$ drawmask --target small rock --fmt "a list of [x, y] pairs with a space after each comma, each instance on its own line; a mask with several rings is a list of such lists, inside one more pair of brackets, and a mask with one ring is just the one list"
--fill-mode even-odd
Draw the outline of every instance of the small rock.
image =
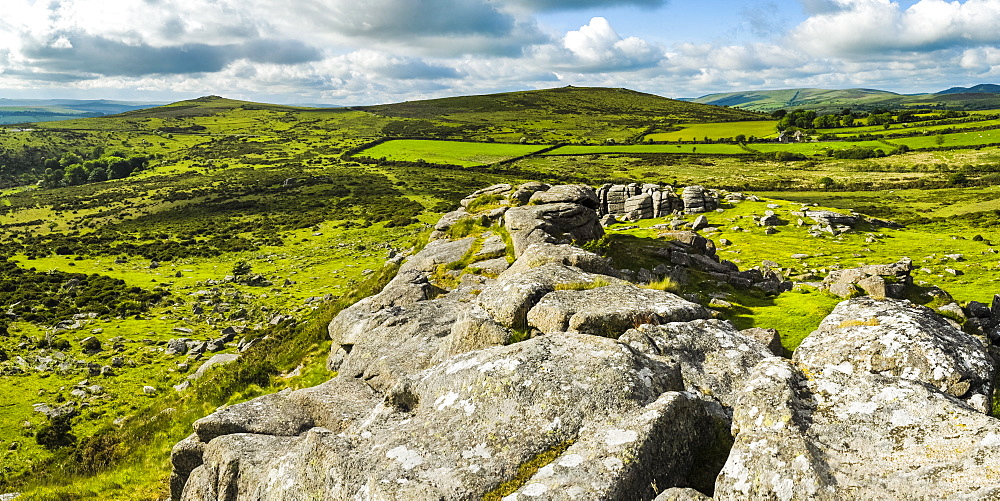
[[143, 386], [142, 390], [145, 395], [152, 395], [156, 394], [157, 391], [155, 387], [146, 385], [147, 386]]
[[692, 230], [698, 230], [706, 228], [708, 226], [708, 222], [707, 218], [703, 215], [699, 215], [692, 224]]
[[92, 353], [101, 352], [102, 348], [101, 342], [94, 336], [89, 336], [81, 341], [81, 346], [82, 350], [86, 353]]

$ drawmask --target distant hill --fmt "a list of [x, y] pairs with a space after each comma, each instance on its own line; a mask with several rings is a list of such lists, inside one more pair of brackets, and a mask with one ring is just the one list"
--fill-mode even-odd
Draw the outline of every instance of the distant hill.
[[131, 111], [116, 115], [37, 125], [42, 128], [81, 131], [111, 130], [137, 133], [143, 130], [158, 134], [258, 134], [268, 129], [285, 130], [290, 123], [299, 123], [298, 128], [349, 137], [358, 143], [379, 138], [410, 138], [453, 139], [500, 142], [567, 143], [630, 142], [650, 133], [672, 131], [682, 124], [770, 119], [765, 115], [751, 111], [686, 102], [626, 89], [565, 87], [552, 89], [456, 97], [371, 106], [310, 108], [241, 101], [215, 96], [207, 96], [156, 107]]
[[966, 87], [955, 87], [942, 91], [936, 94], [960, 94], [977, 93], [1000, 94], [1000, 85], [994, 84], [980, 84], [972, 87], [964, 88]]
[[1000, 85], [982, 84], [968, 89], [958, 87], [935, 94], [923, 94], [905, 95], [887, 91], [863, 88], [838, 90], [805, 88], [751, 91], [712, 94], [689, 100], [689, 102], [733, 107], [762, 112], [770, 112], [780, 109], [809, 109], [824, 113], [836, 112], [844, 108], [859, 110], [914, 108], [965, 110], [993, 109], [1000, 108], [1000, 101], [993, 93], [1000, 93]]
[[110, 115], [157, 106], [165, 103], [134, 102], [103, 100], [86, 100], [52, 99], [43, 100], [29, 99], [12, 99], [0, 98], [0, 124], [7, 124], [31, 122], [43, 122]]
[[752, 120], [763, 118], [758, 114], [746, 111], [708, 106], [620, 88], [578, 87], [568, 86], [563, 88], [456, 97], [352, 108], [386, 116], [405, 118], [435, 118], [445, 116], [454, 119], [486, 114], [504, 116], [513, 113], [525, 120], [537, 119], [568, 119], [573, 116], [583, 116], [599, 114], [608, 117], [660, 118], [680, 122], [708, 122]]

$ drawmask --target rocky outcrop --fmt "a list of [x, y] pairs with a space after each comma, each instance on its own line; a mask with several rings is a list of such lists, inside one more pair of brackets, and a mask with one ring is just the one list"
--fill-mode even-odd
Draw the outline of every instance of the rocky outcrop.
[[[696, 451], [712, 442], [711, 420], [697, 397], [679, 391], [683, 386], [677, 369], [625, 348], [614, 340], [582, 335], [545, 336], [521, 343], [464, 354], [400, 382], [377, 401], [353, 378], [338, 377], [318, 388], [266, 397], [225, 409], [196, 424], [198, 442], [184, 441], [175, 448], [175, 464], [189, 468], [197, 461], [195, 449], [202, 448], [201, 463], [190, 470], [177, 497], [184, 500], [243, 498], [292, 499], [354, 499], [359, 496], [380, 499], [463, 499], [498, 490], [534, 458], [549, 453], [552, 461], [512, 486], [524, 496], [573, 492], [583, 499], [652, 499], [654, 485], [683, 485], [690, 473]], [[200, 432], [210, 422], [214, 437], [206, 441]], [[318, 423], [333, 403], [337, 412]], [[273, 419], [293, 411], [297, 419]], [[228, 428], [234, 433], [214, 436], [214, 431]]]
[[805, 339], [794, 353], [794, 359], [808, 367], [824, 369], [834, 367], [849, 373], [864, 372], [897, 377], [926, 384], [947, 395], [961, 399], [983, 412], [987, 412], [992, 391], [994, 367], [985, 347], [979, 340], [960, 331], [930, 309], [905, 300], [858, 298], [840, 303], [812, 334]]
[[689, 186], [684, 188], [681, 197], [683, 201], [684, 211], [687, 214], [694, 214], [712, 211], [718, 208], [718, 198], [701, 186]]
[[[673, 293], [637, 285], [661, 274], [698, 273], [704, 284], [755, 286], [777, 294], [786, 284], [770, 263], [745, 272], [715, 256], [715, 243], [692, 231], [665, 232], [649, 252], [659, 260], [654, 270], [616, 270], [610, 260], [570, 244], [598, 237], [597, 213], [619, 194], [653, 200], [645, 185], [600, 188], [536, 185], [496, 185], [463, 200], [463, 208], [438, 226], [429, 245], [400, 262], [397, 276], [379, 293], [342, 310], [327, 327], [332, 343], [327, 367], [337, 376], [315, 387], [273, 394], [221, 409], [195, 423], [193, 434], [173, 448], [171, 488], [173, 499], [599, 499], [835, 499], [984, 498], [1000, 494], [1000, 422], [986, 414], [996, 371], [981, 342], [951, 325], [934, 311], [899, 300], [864, 297], [843, 302], [796, 350], [793, 362], [772, 355], [784, 352], [778, 332], [762, 328], [740, 331], [705, 307]], [[881, 277], [887, 285], [908, 284], [908, 262], [844, 273], [851, 280]], [[969, 304], [976, 318], [992, 318], [999, 307]], [[449, 230], [470, 216], [478, 219], [473, 234]], [[503, 263], [488, 274], [482, 267], [492, 260]]]
[[903, 298], [907, 287], [913, 284], [911, 276], [912, 261], [908, 258], [904, 258], [896, 263], [883, 265], [869, 265], [848, 269], [831, 271], [819, 287], [835, 295], [847, 298], [863, 294], [876, 299], [893, 298]]
[[955, 329], [932, 311], [903, 301], [860, 298], [842, 302], [796, 350], [793, 362], [770, 357], [758, 365], [737, 398], [733, 419], [734, 447], [716, 485], [715, 499], [988, 499], [1000, 493], [1000, 422], [985, 413], [994, 375], [993, 363], [978, 340]]
[[642, 219], [665, 217], [673, 213], [684, 213], [691, 214], [715, 210], [718, 206], [718, 196], [700, 186], [685, 187], [683, 196], [678, 196], [673, 187], [654, 184], [634, 184], [619, 185], [605, 184], [596, 191], [599, 200], [600, 215], [612, 215], [621, 220], [634, 221]]

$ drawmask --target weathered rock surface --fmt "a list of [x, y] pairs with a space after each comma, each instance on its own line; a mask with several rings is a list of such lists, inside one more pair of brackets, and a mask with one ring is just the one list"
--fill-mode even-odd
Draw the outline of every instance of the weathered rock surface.
[[993, 362], [979, 340], [957, 329], [931, 310], [904, 300], [858, 298], [840, 303], [812, 334], [807, 337], [796, 350], [793, 359], [813, 371], [834, 367], [849, 373], [866, 372], [898, 377], [927, 384], [951, 396], [965, 400], [985, 412], [991, 395], [994, 370]]
[[584, 185], [560, 185], [554, 186], [547, 190], [535, 192], [529, 199], [529, 203], [537, 205], [557, 203], [568, 203], [579, 204], [592, 209], [597, 209], [599, 206], [599, 200], [596, 193], [591, 187]]
[[819, 224], [831, 226], [841, 225], [848, 226], [853, 226], [858, 222], [858, 218], [854, 216], [839, 213], [827, 210], [820, 210], [808, 209], [803, 211], [804, 216], [812, 219]]
[[566, 243], [575, 242], [582, 243], [599, 238], [605, 233], [599, 222], [595, 211], [581, 204], [561, 202], [541, 205], [533, 205], [510, 208], [503, 218], [512, 238], [515, 255], [519, 256], [529, 245], [537, 243]]
[[631, 284], [620, 284], [581, 290], [558, 290], [544, 296], [526, 315], [528, 324], [546, 334], [561, 332], [574, 332], [616, 339], [627, 330], [645, 324], [659, 324], [671, 322], [685, 322], [697, 319], [709, 318], [711, 314], [707, 309], [669, 292], [640, 288]]
[[624, 281], [603, 275], [584, 272], [578, 268], [553, 263], [549, 263], [529, 270], [520, 274], [508, 274], [503, 276], [494, 284], [482, 290], [476, 299], [476, 303], [484, 308], [499, 323], [508, 327], [519, 328], [526, 326], [526, 317], [531, 308], [546, 295], [556, 290], [557, 286], [564, 285], [587, 286], [595, 284], [624, 283]]
[[912, 261], [908, 258], [903, 258], [897, 263], [881, 265], [868, 265], [849, 269], [833, 271], [825, 278], [821, 287], [833, 294], [845, 298], [864, 293], [875, 299], [892, 298], [901, 298], [904, 294], [906, 287], [912, 285], [912, 279], [910, 274], [912, 270]]
[[533, 268], [552, 263], [575, 267], [587, 272], [614, 276], [619, 273], [612, 267], [609, 259], [572, 245], [562, 244], [539, 243], [528, 246], [517, 259], [500, 278], [502, 279], [522, 274]]
[[689, 186], [684, 188], [681, 196], [685, 213], [690, 214], [694, 214], [712, 211], [718, 208], [718, 199], [702, 186]]
[[716, 484], [715, 500], [778, 499], [995, 499], [1000, 493], [1000, 422], [929, 386], [905, 379], [828, 366], [806, 376], [793, 362], [771, 357], [758, 365], [738, 397], [732, 426], [736, 441]]
[[[677, 368], [651, 359], [609, 339], [571, 334], [538, 338], [507, 347], [498, 347], [462, 355], [403, 381], [380, 404], [364, 398], [340, 402], [353, 410], [337, 431], [317, 426], [293, 436], [239, 432], [215, 437], [203, 446], [202, 463], [191, 469], [180, 499], [357, 499], [464, 499], [481, 496], [514, 477], [520, 465], [549, 450], [558, 452], [553, 462], [532, 474], [519, 493], [587, 499], [652, 499], [654, 485], [663, 488], [685, 484], [696, 451], [710, 443], [710, 422], [699, 400], [682, 392]], [[314, 396], [293, 393], [258, 403], [251, 414], [285, 414], [288, 401], [308, 409]], [[210, 418], [220, 428], [244, 429], [245, 419], [227, 411]], [[198, 459], [190, 442], [177, 450], [175, 461], [189, 467]], [[283, 433], [298, 427], [308, 420], [269, 419], [283, 424], [270, 429]], [[344, 378], [335, 378], [328, 386], [344, 384]]]
[[731, 408], [738, 393], [756, 364], [773, 354], [759, 342], [740, 333], [729, 322], [720, 320], [694, 320], [696, 321], [667, 323], [663, 325], [644, 325], [625, 333], [619, 340], [644, 353], [663, 359], [666, 363], [679, 365], [686, 390]]

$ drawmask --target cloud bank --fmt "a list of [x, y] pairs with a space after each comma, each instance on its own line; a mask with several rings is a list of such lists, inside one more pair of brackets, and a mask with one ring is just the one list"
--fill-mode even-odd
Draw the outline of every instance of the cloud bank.
[[[794, 0], [756, 0], [732, 3], [751, 39], [721, 35], [694, 43], [674, 37], [668, 28], [681, 4], [662, 0], [315, 0], [290, 2], [286, 0], [5, 0], [5, 14], [0, 20], [0, 92], [57, 96], [101, 93], [112, 96], [179, 98], [210, 94], [271, 101], [359, 104], [562, 85], [602, 85], [633, 88], [668, 96], [695, 96], [717, 91], [791, 87], [879, 87], [900, 91], [929, 90], [996, 80], [1000, 71], [1000, 1], [798, 0], [795, 10], [801, 17], [766, 14]], [[664, 30], [636, 35], [623, 11], [641, 17], [662, 19]], [[576, 29], [556, 30], [545, 24], [555, 16], [579, 20]], [[711, 27], [713, 12], [706, 8], [701, 22]], [[588, 13], [604, 11], [620, 15], [591, 17]]]

